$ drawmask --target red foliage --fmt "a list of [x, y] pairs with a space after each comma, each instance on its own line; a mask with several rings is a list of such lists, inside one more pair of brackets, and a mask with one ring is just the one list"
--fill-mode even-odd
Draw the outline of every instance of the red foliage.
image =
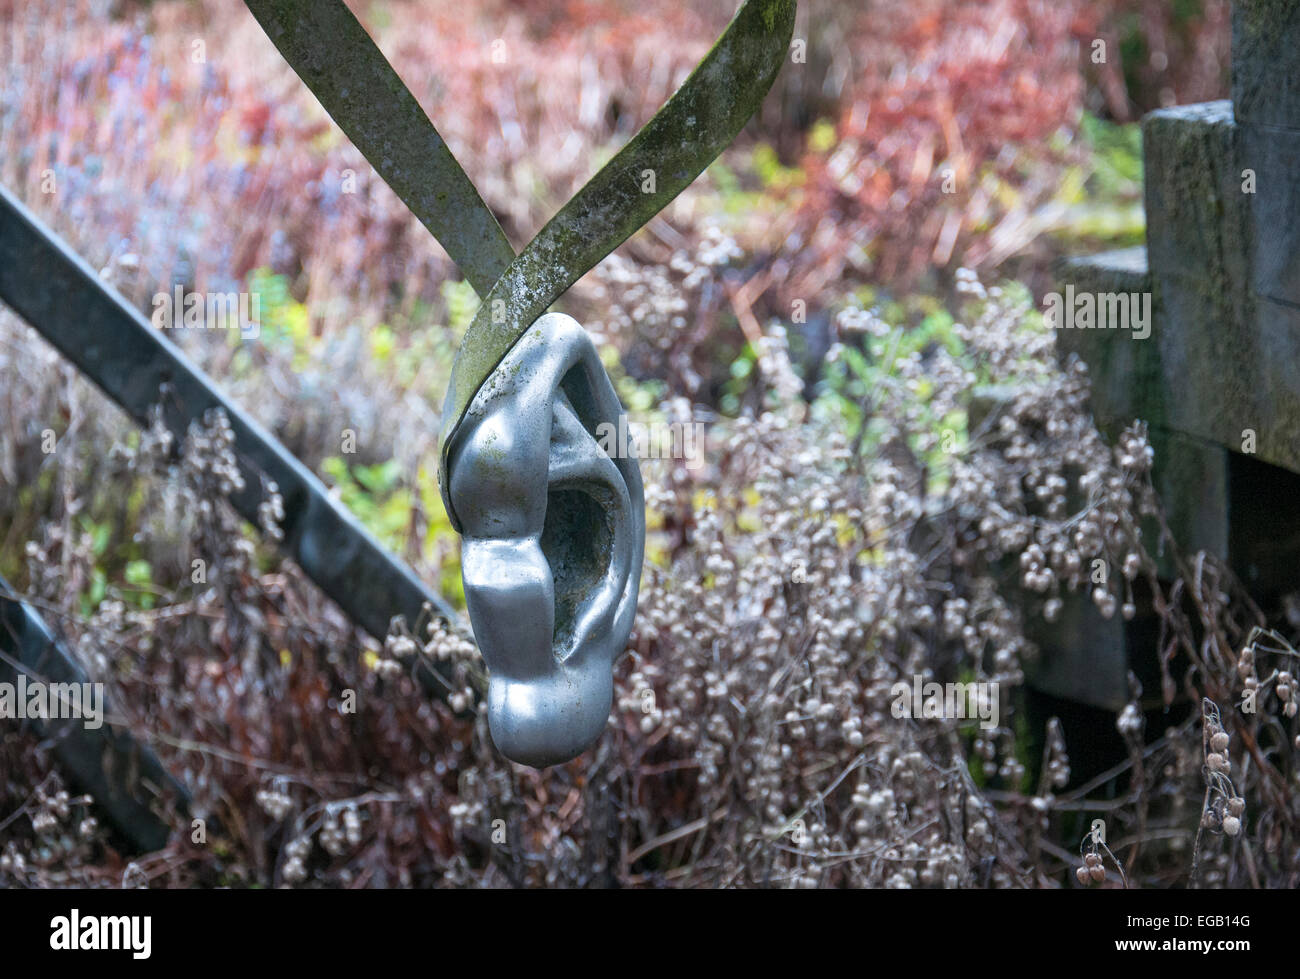
[[1227, 97], [1231, 6], [1228, 0], [1197, 0], [1191, 3], [1172, 4], [1164, 0], [1101, 0], [1090, 5], [1081, 18], [1077, 36], [1099, 37], [1107, 41], [1107, 59], [1095, 65], [1090, 57], [1083, 60], [1085, 75], [1097, 89], [1094, 109], [1120, 121], [1135, 120], [1148, 111], [1167, 105], [1207, 101]]
[[[223, 287], [263, 264], [289, 274], [302, 298], [347, 297], [349, 303], [313, 303], [331, 318], [363, 308], [378, 318], [437, 294], [439, 282], [455, 274], [440, 250], [323, 114], [241, 6], [224, 2], [119, 4], [125, 15], [106, 20], [101, 3], [37, 0], [25, 5], [0, 4], [0, 31], [16, 67], [5, 93], [6, 127], [0, 134], [0, 176], [97, 260], [116, 246], [141, 255], [141, 291], [175, 276]], [[809, 40], [807, 65], [788, 64], [752, 132], [806, 169], [805, 188], [780, 220], [768, 222], [748, 244], [782, 258], [781, 292], [813, 301], [846, 276], [907, 285], [934, 266], [995, 266], [1041, 233], [1034, 212], [1053, 197], [1093, 77], [1092, 108], [1120, 117], [1154, 98], [1212, 96], [1226, 56], [1226, 0], [1203, 0], [1204, 16], [1184, 22], [1150, 0], [988, 0], [883, 0], [859, 7], [830, 0], [803, 0], [796, 36]], [[415, 1], [359, 9], [386, 54], [427, 109], [518, 247], [528, 239], [618, 145], [649, 119], [702, 56], [735, 7], [731, 0], [685, 5], [659, 0], [483, 0], [471, 8]], [[835, 146], [809, 151], [805, 134], [819, 117], [835, 124]], [[1085, 55], [1092, 38], [1113, 36], [1108, 63], [1093, 68]], [[47, 168], [59, 175], [59, 195], [48, 201], [38, 189]], [[1124, 64], [1123, 50], [1149, 50], [1145, 65]], [[355, 196], [340, 189], [347, 169], [358, 176]], [[206, 63], [190, 58], [194, 39], [206, 41]]]
[[986, 226], [998, 207], [980, 177], [989, 170], [1029, 191], [1032, 181], [1026, 173], [1036, 164], [1059, 165], [1043, 147], [1053, 133], [1076, 122], [1083, 94], [1074, 41], [1077, 4], [1019, 0], [959, 4], [909, 1], [871, 5], [855, 31], [854, 63], [863, 66], [841, 104], [835, 148], [825, 154], [809, 153], [803, 162], [809, 176], [802, 235], [813, 252], [804, 277], [789, 284], [794, 293], [811, 296], [856, 266], [876, 280], [911, 280], [930, 267], [964, 259], [977, 230]]
[[[1227, 2], [1205, 0], [1202, 16], [1179, 19], [1165, 5], [1138, 0], [1048, 2], [1044, 0], [892, 0], [867, 6], [843, 34], [855, 69], [833, 115], [837, 139], [831, 150], [804, 154], [808, 188], [785, 250], [796, 255], [785, 296], [818, 297], [827, 286], [848, 274], [905, 287], [933, 267], [994, 266], [1031, 242], [1039, 231], [1032, 213], [1051, 199], [1069, 152], [1068, 142], [1085, 107], [1122, 120], [1133, 118], [1152, 102], [1193, 101], [1222, 96], [1228, 39]], [[1125, 65], [1123, 52], [1134, 48], [1150, 53], [1145, 65]], [[1106, 39], [1106, 62], [1092, 65], [1092, 41]], [[1057, 133], [1065, 137], [1054, 150], [1049, 141]], [[1086, 78], [1094, 78], [1099, 90], [1090, 94]]]

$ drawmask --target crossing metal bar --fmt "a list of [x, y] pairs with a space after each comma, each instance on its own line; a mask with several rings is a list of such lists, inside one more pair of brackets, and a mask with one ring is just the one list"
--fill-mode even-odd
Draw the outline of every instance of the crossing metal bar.
[[349, 8], [340, 0], [246, 0], [246, 5], [283, 56], [368, 161], [439, 242], [480, 296], [485, 296], [516, 256], [497, 220], [414, 97]]
[[[413, 628], [426, 602], [437, 615], [454, 621], [456, 613], [409, 568], [386, 551], [342, 505], [331, 499], [322, 483], [276, 439], [219, 391], [215, 384], [4, 187], [0, 185], [0, 298], [143, 426], [148, 424], [150, 411], [161, 402], [163, 421], [180, 443], [191, 423], [217, 407], [229, 417], [245, 488], [229, 497], [234, 508], [256, 526], [264, 476], [276, 483], [284, 501], [282, 549], [299, 564], [307, 575], [363, 629], [382, 642], [394, 617], [401, 614]], [[442, 676], [423, 658], [416, 664], [417, 677], [427, 691], [442, 696], [450, 689]]]
[[[152, 750], [136, 741], [124, 726], [114, 724], [112, 706], [105, 698], [102, 727], [90, 728], [80, 719], [72, 717], [29, 721], [40, 735], [52, 742], [55, 755], [80, 789], [91, 794], [112, 824], [135, 845], [146, 852], [164, 847], [170, 832], [167, 811], [187, 812], [191, 800], [188, 792], [163, 766]], [[44, 684], [87, 683], [88, 676], [33, 608], [21, 600], [7, 582], [0, 577], [0, 682], [15, 684], [20, 673]]]

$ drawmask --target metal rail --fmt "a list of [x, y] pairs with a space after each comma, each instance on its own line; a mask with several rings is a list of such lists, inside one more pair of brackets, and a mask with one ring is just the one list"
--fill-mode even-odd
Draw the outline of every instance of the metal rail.
[[[386, 551], [341, 504], [330, 498], [323, 484], [273, 436], [219, 391], [215, 384], [4, 187], [0, 185], [0, 297], [142, 426], [148, 424], [150, 411], [161, 403], [163, 420], [180, 445], [191, 423], [217, 407], [229, 416], [245, 488], [229, 497], [237, 512], [256, 526], [263, 476], [276, 483], [284, 502], [282, 549], [363, 629], [382, 642], [394, 617], [401, 615], [413, 626], [427, 602], [436, 614], [454, 622], [457, 614], [408, 567]], [[448, 690], [447, 682], [422, 660], [417, 673], [426, 689], [440, 695]]]
[[[110, 702], [104, 699], [102, 727], [88, 727], [81, 718], [30, 720], [35, 731], [52, 743], [55, 756], [82, 790], [89, 792], [118, 830], [141, 850], [156, 850], [164, 846], [171, 831], [167, 811], [187, 812], [191, 799], [188, 792], [164, 767], [152, 750], [136, 741], [126, 727], [114, 719]], [[89, 677], [34, 609], [22, 600], [6, 581], [0, 577], [0, 682], [14, 684], [21, 672], [31, 681], [47, 684], [87, 683]]]
[[[387, 552], [326, 490], [322, 483], [269, 433], [230, 400], [193, 364], [4, 187], [0, 185], [0, 298], [140, 424], [148, 425], [152, 409], [161, 404], [163, 421], [180, 444], [190, 425], [210, 409], [221, 408], [229, 418], [245, 488], [229, 498], [238, 513], [257, 527], [263, 477], [275, 482], [284, 500], [282, 548], [355, 623], [382, 641], [394, 617], [403, 616], [413, 627], [427, 603], [435, 614], [454, 621], [457, 614], [410, 569]], [[93, 731], [76, 720], [35, 722], [79, 787], [93, 796], [114, 826], [142, 851], [162, 848], [171, 830], [165, 816], [167, 801], [188, 810], [190, 795], [149, 748], [138, 743], [125, 728], [108, 724]], [[86, 674], [37, 613], [0, 578], [0, 681], [14, 682], [19, 673], [44, 682], [85, 682]], [[450, 684], [422, 657], [415, 664], [415, 675], [428, 692], [445, 697]]]

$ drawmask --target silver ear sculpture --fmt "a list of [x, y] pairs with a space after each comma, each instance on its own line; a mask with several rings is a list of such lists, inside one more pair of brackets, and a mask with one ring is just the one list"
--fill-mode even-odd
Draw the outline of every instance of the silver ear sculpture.
[[444, 246], [483, 300], [456, 357], [444, 407], [439, 483], [450, 520], [463, 537], [462, 565], [469, 616], [490, 671], [488, 706], [490, 731], [499, 751], [517, 761], [541, 767], [569, 760], [590, 745], [603, 730], [612, 700], [612, 664], [627, 642], [634, 617], [644, 543], [644, 504], [639, 470], [627, 444], [621, 406], [587, 335], [573, 319], [547, 312], [569, 287], [675, 198], [728, 145], [759, 106], [783, 63], [793, 31], [796, 0], [745, 0], [718, 41], [664, 107], [550, 220], [518, 256], [466, 174], [405, 86], [342, 0], [244, 0], [277, 48], [387, 183]]
[[[571, 317], [547, 313], [513, 347], [474, 398], [449, 449], [450, 496], [463, 528], [462, 563], [466, 599], [476, 638], [489, 669], [488, 716], [493, 742], [507, 757], [539, 768], [569, 760], [595, 740], [607, 722], [612, 700], [612, 665], [626, 644], [634, 617], [644, 546], [644, 501], [639, 467], [628, 446], [611, 441], [627, 428], [618, 422], [623, 410], [588, 335]], [[602, 446], [616, 445], [612, 458]]]

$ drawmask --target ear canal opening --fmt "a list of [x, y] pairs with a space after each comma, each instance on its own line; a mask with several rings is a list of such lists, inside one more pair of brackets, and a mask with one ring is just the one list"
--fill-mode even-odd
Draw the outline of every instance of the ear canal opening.
[[598, 439], [598, 427], [602, 421], [611, 421], [602, 417], [582, 364], [570, 369], [561, 380], [559, 387], [563, 393], [583, 427], [593, 439]]
[[548, 492], [547, 507], [540, 545], [551, 571], [554, 583], [555, 609], [553, 642], [556, 649], [567, 649], [572, 643], [583, 601], [596, 591], [607, 573], [613, 550], [613, 530], [610, 518], [604, 507], [589, 493], [574, 488], [557, 488]]

